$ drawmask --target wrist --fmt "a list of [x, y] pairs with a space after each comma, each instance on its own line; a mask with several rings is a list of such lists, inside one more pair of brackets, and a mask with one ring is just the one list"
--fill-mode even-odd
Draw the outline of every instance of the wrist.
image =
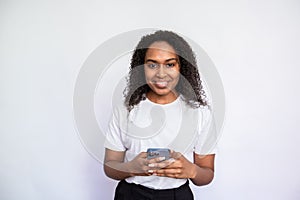
[[125, 168], [129, 176], [131, 177], [135, 176], [134, 169], [133, 168], [132, 161], [128, 161], [130, 162], [127, 162]]
[[190, 179], [192, 179], [196, 178], [197, 174], [197, 168], [198, 166], [197, 165], [193, 163], [191, 169]]

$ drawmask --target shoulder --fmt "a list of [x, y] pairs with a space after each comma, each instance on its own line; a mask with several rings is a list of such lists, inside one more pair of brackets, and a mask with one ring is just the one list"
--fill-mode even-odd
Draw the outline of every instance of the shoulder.
[[128, 111], [126, 106], [124, 105], [126, 104], [121, 103], [119, 104], [113, 105], [113, 113], [112, 111], [113, 118], [114, 118], [118, 120], [119, 120], [123, 119], [127, 117], [129, 112]]
[[141, 110], [143, 111], [147, 110], [150, 106], [149, 102], [145, 101], [142, 101], [138, 104], [136, 105], [129, 111], [125, 103], [121, 103], [113, 106], [113, 113], [114, 117], [121, 119], [128, 120], [128, 118], [131, 122], [135, 117]]
[[212, 120], [213, 117], [212, 112], [212, 108], [208, 106], [200, 106], [198, 109], [199, 117], [199, 121], [201, 125], [210, 124]]
[[212, 110], [211, 106], [207, 105], [203, 106], [204, 105], [201, 105], [197, 107], [193, 107], [187, 103], [183, 95], [180, 95], [180, 102], [182, 107], [186, 110], [191, 112], [195, 112], [198, 113], [199, 117], [204, 118], [210, 118], [212, 114]]
[[212, 114], [212, 108], [209, 106], [199, 106], [201, 107], [197, 108], [200, 115], [202, 115], [204, 117], [210, 117]]

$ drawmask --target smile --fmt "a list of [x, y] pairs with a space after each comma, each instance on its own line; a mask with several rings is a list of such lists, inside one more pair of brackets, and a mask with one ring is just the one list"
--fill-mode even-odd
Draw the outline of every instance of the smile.
[[156, 86], [160, 88], [164, 88], [167, 87], [167, 86], [169, 82], [170, 81], [152, 81], [152, 83]]

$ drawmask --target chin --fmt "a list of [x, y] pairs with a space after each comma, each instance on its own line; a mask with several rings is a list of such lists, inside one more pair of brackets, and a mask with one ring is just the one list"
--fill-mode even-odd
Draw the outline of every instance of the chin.
[[165, 96], [172, 93], [173, 92], [169, 89], [158, 89], [154, 90], [154, 93], [160, 96]]

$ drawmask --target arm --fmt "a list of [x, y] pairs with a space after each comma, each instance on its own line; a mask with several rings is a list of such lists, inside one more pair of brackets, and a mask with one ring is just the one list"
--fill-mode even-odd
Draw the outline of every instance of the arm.
[[106, 148], [105, 152], [104, 167], [104, 171], [107, 176], [111, 178], [116, 180], [120, 180], [125, 179], [132, 176], [148, 176], [153, 174], [148, 172], [149, 169], [148, 164], [154, 162], [159, 162], [160, 158], [153, 159], [149, 160], [147, 160], [147, 154], [146, 152], [142, 152], [139, 154], [132, 160], [128, 162], [124, 162], [125, 152], [126, 151], [117, 151], [111, 150]]
[[106, 148], [105, 150], [104, 169], [105, 174], [109, 177], [116, 180], [121, 180], [129, 177], [132, 176], [132, 175], [129, 168], [128, 163], [124, 163], [124, 161], [125, 151], [114, 151]]
[[199, 155], [195, 153], [194, 154], [194, 176], [189, 179], [197, 186], [206, 185], [208, 184], [213, 180], [214, 176], [214, 162], [215, 154], [211, 154], [204, 156]]

